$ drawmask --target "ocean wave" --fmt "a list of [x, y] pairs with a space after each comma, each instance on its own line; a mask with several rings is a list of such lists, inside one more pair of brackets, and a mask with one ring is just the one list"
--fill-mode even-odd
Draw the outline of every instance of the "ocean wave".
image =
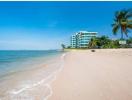
[[[17, 87], [7, 92], [8, 95], [2, 98], [0, 98], [0, 100], [36, 100], [36, 98], [39, 98], [39, 100], [47, 100], [52, 94], [52, 89], [50, 85], [50, 83], [52, 83], [56, 78], [57, 73], [61, 71], [63, 68], [64, 59], [66, 54], [67, 53], [65, 53], [61, 55], [60, 59], [61, 60], [57, 62], [60, 63], [55, 66], [57, 66], [56, 69], [57, 70], [55, 70], [51, 73], [49, 74], [44, 78], [36, 82], [31, 82], [24, 84], [19, 85], [19, 87]], [[39, 96], [40, 94], [40, 98]], [[42, 90], [39, 90], [40, 89]]]

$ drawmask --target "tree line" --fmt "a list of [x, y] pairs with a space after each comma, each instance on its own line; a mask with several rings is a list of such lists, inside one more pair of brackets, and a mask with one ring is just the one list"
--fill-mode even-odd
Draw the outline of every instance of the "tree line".
[[[132, 48], [132, 37], [128, 38], [128, 32], [129, 34], [132, 28], [132, 9], [122, 9], [124, 10], [116, 11], [115, 13], [112, 26], [112, 33], [115, 35], [117, 35], [118, 31], [121, 35], [121, 38], [119, 39], [114, 40], [109, 38], [110, 37], [104, 36], [91, 38], [91, 40], [88, 44], [87, 48]], [[66, 48], [72, 48], [69, 46], [67, 47], [63, 44], [61, 45], [63, 49]], [[128, 39], [124, 39], [124, 34], [127, 38]], [[124, 44], [121, 42], [125, 42]]]

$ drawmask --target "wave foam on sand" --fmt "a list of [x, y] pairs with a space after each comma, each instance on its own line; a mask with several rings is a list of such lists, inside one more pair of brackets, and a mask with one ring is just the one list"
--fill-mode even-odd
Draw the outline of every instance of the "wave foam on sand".
[[54, 64], [50, 64], [53, 66], [51, 67], [56, 66], [54, 70], [54, 67], [53, 70], [50, 72], [46, 72], [48, 73], [46, 77], [36, 82], [30, 82], [32, 81], [26, 82], [24, 83], [26, 84], [22, 84], [14, 89], [13, 89], [7, 93], [8, 95], [8, 96], [1, 98], [0, 99], [1, 100], [47, 100], [52, 94], [52, 89], [50, 85], [49, 84], [56, 79], [56, 74], [62, 70], [63, 68], [64, 58], [66, 54], [65, 53], [60, 57], [60, 61], [57, 62], [59, 63]]

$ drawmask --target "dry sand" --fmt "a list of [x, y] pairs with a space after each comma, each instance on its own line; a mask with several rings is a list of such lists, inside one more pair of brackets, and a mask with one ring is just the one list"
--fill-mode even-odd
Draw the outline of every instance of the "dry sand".
[[96, 50], [96, 52], [90, 52], [90, 50], [78, 51], [70, 51], [65, 57], [64, 67], [62, 71], [61, 72], [57, 74], [57, 79], [51, 84], [53, 91], [53, 93], [49, 100], [132, 100], [132, 49], [115, 49], [107, 50], [109, 49], [105, 50]]

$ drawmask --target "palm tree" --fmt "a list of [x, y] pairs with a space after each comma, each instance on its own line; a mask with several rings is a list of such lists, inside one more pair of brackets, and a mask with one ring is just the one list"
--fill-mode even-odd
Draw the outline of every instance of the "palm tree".
[[91, 38], [91, 40], [88, 45], [89, 48], [96, 48], [97, 46], [97, 39], [95, 38]]
[[125, 10], [117, 11], [115, 14], [114, 23], [112, 24], [113, 30], [112, 30], [114, 35], [116, 35], [118, 30], [120, 29], [121, 31], [121, 39], [123, 39], [123, 34], [124, 34], [128, 37], [129, 28], [130, 29], [132, 29], [132, 18], [131, 20], [132, 16], [132, 9], [128, 9], [130, 10]]
[[104, 46], [108, 44], [110, 41], [110, 39], [106, 36], [101, 36], [99, 39], [100, 46], [103, 48], [104, 48]]

